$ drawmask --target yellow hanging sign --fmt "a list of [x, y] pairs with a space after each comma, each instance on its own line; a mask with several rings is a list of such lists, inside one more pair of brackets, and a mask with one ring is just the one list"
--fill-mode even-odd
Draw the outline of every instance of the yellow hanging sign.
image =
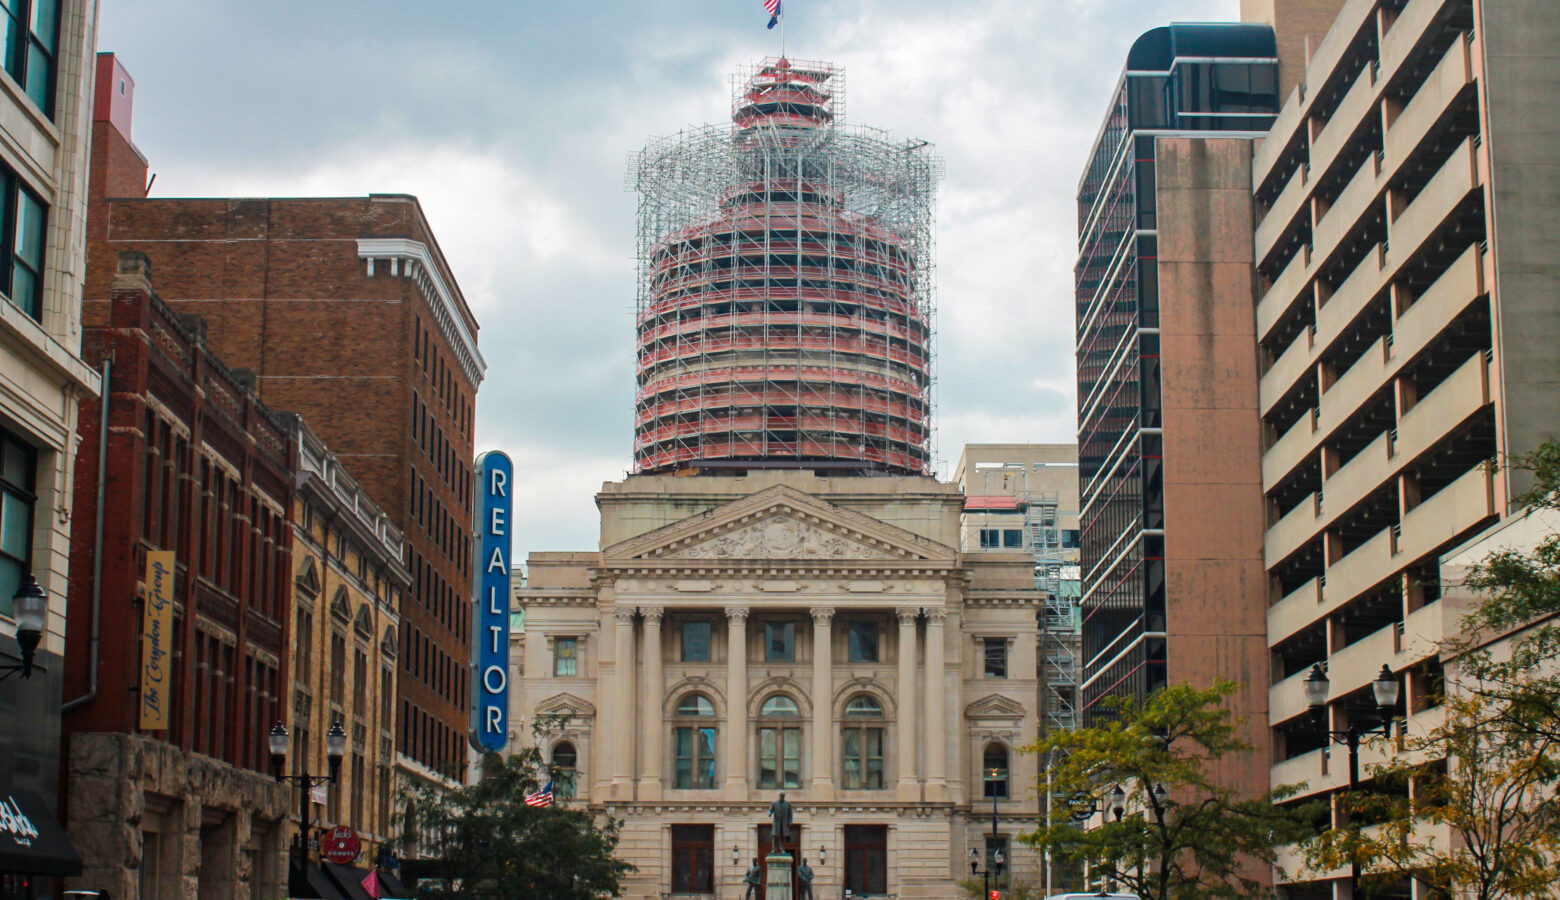
[[145, 577], [146, 597], [142, 618], [140, 706], [139, 726], [140, 730], [166, 730], [169, 726], [169, 710], [173, 701], [172, 684], [173, 625], [175, 582], [175, 553], [171, 551], [152, 551], [147, 554]]

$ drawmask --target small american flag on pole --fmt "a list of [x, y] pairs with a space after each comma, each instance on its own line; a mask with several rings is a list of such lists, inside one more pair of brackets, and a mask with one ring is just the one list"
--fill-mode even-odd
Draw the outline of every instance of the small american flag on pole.
[[545, 807], [553, 805], [554, 800], [553, 785], [552, 779], [544, 787], [535, 793], [529, 794], [524, 797], [524, 801], [526, 805], [536, 807]]
[[773, 29], [779, 21], [781, 14], [781, 0], [764, 0], [764, 7], [771, 17], [767, 26], [768, 29]]

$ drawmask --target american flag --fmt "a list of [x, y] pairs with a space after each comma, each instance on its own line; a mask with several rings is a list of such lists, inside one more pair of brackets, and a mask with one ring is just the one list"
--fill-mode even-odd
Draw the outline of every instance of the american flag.
[[764, 6], [766, 10], [771, 16], [767, 26], [769, 29], [773, 29], [776, 25], [781, 14], [781, 0], [764, 0]]
[[536, 807], [545, 807], [553, 805], [554, 800], [553, 783], [550, 779], [544, 788], [534, 793], [524, 796], [524, 801], [526, 805]]

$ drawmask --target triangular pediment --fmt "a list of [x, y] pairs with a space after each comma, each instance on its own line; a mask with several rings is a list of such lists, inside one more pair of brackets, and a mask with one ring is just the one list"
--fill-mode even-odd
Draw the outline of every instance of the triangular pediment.
[[543, 701], [537, 708], [536, 713], [541, 716], [553, 716], [575, 718], [584, 718], [593, 717], [596, 711], [594, 705], [588, 701], [571, 693], [565, 692], [553, 696]]
[[1025, 714], [1024, 706], [1017, 701], [1005, 696], [992, 694], [973, 702], [966, 709], [966, 717], [970, 719], [1022, 719]]
[[956, 564], [956, 550], [893, 525], [832, 504], [793, 488], [778, 485], [605, 549], [603, 555], [605, 562], [668, 561], [712, 562], [753, 561], [765, 563], [874, 562], [880, 564]]

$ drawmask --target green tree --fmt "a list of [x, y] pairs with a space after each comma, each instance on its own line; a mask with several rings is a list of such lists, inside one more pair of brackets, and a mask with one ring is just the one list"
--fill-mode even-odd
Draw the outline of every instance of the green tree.
[[[1277, 847], [1309, 835], [1314, 809], [1280, 806], [1295, 790], [1285, 787], [1257, 797], [1245, 797], [1210, 776], [1210, 763], [1253, 750], [1237, 733], [1239, 723], [1225, 703], [1239, 686], [1222, 680], [1207, 690], [1179, 684], [1157, 691], [1143, 703], [1117, 703], [1115, 720], [1101, 726], [1054, 732], [1024, 750], [1053, 756], [1050, 824], [1020, 839], [1065, 861], [1083, 862], [1145, 900], [1198, 900], [1256, 897], [1262, 885], [1252, 876], [1274, 861]], [[1093, 827], [1084, 827], [1077, 814], [1093, 811]]]
[[1425, 734], [1404, 736], [1400, 752], [1384, 763], [1371, 767], [1371, 785], [1338, 798], [1345, 824], [1325, 830], [1305, 847], [1308, 866], [1323, 871], [1359, 861], [1362, 887], [1368, 896], [1377, 887], [1411, 876], [1447, 896], [1462, 896], [1480, 900], [1518, 900], [1553, 897], [1560, 830], [1552, 795], [1560, 772], [1554, 757], [1555, 737], [1532, 732], [1489, 729], [1489, 712], [1499, 701], [1472, 695], [1446, 699], [1446, 722]]
[[[1409, 875], [1446, 894], [1493, 900], [1553, 896], [1560, 860], [1560, 808], [1555, 797], [1560, 771], [1560, 632], [1560, 534], [1543, 530], [1533, 546], [1510, 545], [1472, 565], [1462, 584], [1475, 596], [1458, 635], [1441, 649], [1447, 672], [1443, 724], [1426, 732], [1404, 734], [1401, 751], [1386, 763], [1372, 767], [1370, 788], [1338, 799], [1345, 823], [1324, 832], [1307, 846], [1308, 862], [1316, 869], [1359, 862], [1364, 888]], [[1513, 502], [1525, 515], [1554, 517], [1560, 509], [1560, 443], [1548, 442], [1533, 452], [1507, 460], [1506, 466], [1529, 485]], [[1363, 831], [1350, 822], [1374, 825]]]
[[420, 899], [479, 898], [486, 900], [586, 900], [620, 896], [620, 878], [634, 867], [613, 857], [619, 836], [619, 823], [610, 819], [598, 824], [586, 812], [557, 805], [542, 808], [525, 805], [524, 797], [542, 787], [538, 773], [546, 771], [536, 747], [528, 747], [509, 757], [488, 753], [481, 758], [481, 780], [452, 791], [418, 788], [405, 796], [404, 826], [422, 836], [423, 855], [436, 859], [441, 878], [437, 887], [419, 888]]

